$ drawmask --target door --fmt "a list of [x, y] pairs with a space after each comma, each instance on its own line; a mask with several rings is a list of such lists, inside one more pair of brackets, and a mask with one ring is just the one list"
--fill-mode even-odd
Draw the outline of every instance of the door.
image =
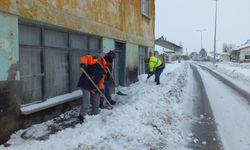
[[117, 83], [120, 85], [125, 86], [125, 63], [126, 55], [125, 50], [126, 52], [126, 47], [125, 43], [116, 41], [115, 44], [115, 51], [117, 55], [115, 56], [117, 56], [114, 62], [114, 71], [113, 71], [116, 82]]

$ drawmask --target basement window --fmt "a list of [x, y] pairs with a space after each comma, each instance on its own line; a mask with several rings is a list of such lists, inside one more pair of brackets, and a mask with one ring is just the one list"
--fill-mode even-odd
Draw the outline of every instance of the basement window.
[[149, 4], [149, 0], [141, 0], [141, 14], [144, 16], [149, 18], [149, 7], [150, 9]]

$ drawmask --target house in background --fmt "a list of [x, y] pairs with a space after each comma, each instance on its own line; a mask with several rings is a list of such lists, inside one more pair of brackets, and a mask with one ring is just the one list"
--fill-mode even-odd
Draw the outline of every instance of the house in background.
[[96, 54], [113, 50], [117, 53], [117, 59], [115, 60], [113, 72], [116, 80], [119, 85], [128, 85], [136, 81], [138, 74], [145, 73], [145, 68], [143, 60], [148, 50], [153, 50], [154, 46], [154, 34], [155, 4], [154, 0], [138, 0], [134, 1], [118, 0], [80, 0], [68, 1], [42, 0], [36, 1], [32, 0], [18, 1], [0, 1], [0, 90], [0, 144], [7, 140], [9, 135], [19, 128], [24, 128], [34, 123], [38, 123], [52, 118], [78, 104], [81, 93], [78, 89], [77, 84], [80, 75], [79, 62], [80, 56], [86, 54]]
[[231, 62], [242, 63], [250, 63], [250, 40], [247, 40], [245, 43], [238, 47], [234, 49], [230, 52], [230, 60]]
[[198, 56], [199, 56], [197, 52], [190, 52], [192, 53], [188, 56], [194, 61], [197, 61], [198, 60]]
[[158, 45], [155, 45], [155, 50], [159, 56], [159, 58], [160, 58], [166, 63], [172, 63], [172, 60], [173, 62], [175, 56], [175, 52], [174, 51], [163, 47]]
[[180, 60], [182, 55], [182, 47], [173, 43], [168, 41], [167, 41], [163, 36], [155, 40], [155, 50], [160, 51], [162, 54], [163, 60], [166, 62], [172, 63], [171, 62], [176, 60]]

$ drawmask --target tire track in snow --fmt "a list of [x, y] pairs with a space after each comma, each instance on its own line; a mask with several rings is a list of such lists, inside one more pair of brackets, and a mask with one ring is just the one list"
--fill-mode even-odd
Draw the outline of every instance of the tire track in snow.
[[194, 88], [193, 107], [193, 113], [196, 117], [197, 118], [192, 124], [192, 140], [189, 145], [189, 147], [195, 150], [219, 150], [223, 149], [220, 139], [217, 132], [217, 128], [214, 119], [214, 117], [209, 101], [202, 79], [197, 69], [194, 65], [190, 65], [193, 72], [194, 81]]
[[208, 70], [199, 69], [199, 73], [200, 72], [205, 85], [212, 108], [215, 115], [216, 122], [218, 123], [218, 130], [220, 134], [224, 147], [227, 150], [241, 149], [242, 150], [250, 150], [250, 137], [249, 139], [250, 131], [250, 119], [246, 116], [250, 116], [250, 111], [249, 107], [246, 102], [247, 101], [242, 94], [237, 91], [233, 88], [226, 84], [222, 81], [213, 76]]

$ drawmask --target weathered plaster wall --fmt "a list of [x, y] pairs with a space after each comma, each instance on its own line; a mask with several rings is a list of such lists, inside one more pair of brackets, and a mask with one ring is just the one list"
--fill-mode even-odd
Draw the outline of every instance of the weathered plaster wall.
[[20, 85], [18, 67], [19, 54], [18, 49], [18, 23], [17, 16], [12, 15], [0, 12], [0, 69], [0, 143], [6, 139], [8, 135], [12, 133], [13, 131], [19, 127], [19, 117], [18, 119], [20, 104], [20, 98], [19, 93]]
[[141, 15], [140, 0], [71, 0], [59, 0], [61, 1], [49, 0], [5, 0], [0, 2], [0, 11], [3, 11], [17, 15], [24, 20], [31, 20], [41, 22], [47, 24], [51, 24], [88, 33], [121, 40], [142, 45], [149, 46], [153, 46], [154, 42], [154, 11], [155, 7], [154, 4], [154, 0], [150, 0], [150, 16], [151, 17], [147, 18]]
[[103, 38], [102, 41], [102, 49], [104, 53], [106, 53], [110, 51], [110, 50], [114, 50], [115, 48], [115, 44], [114, 46], [115, 42], [114, 39], [107, 38]]
[[[0, 81], [9, 79], [14, 80], [16, 79], [19, 80], [19, 73], [17, 67], [18, 60], [19, 55], [18, 46], [18, 34], [17, 17], [15, 16], [3, 13], [0, 13], [0, 39]], [[8, 69], [12, 67], [12, 71]]]
[[130, 84], [135, 82], [138, 81], [138, 68], [139, 62], [138, 58], [139, 54], [138, 45], [133, 44], [129, 43], [127, 43], [126, 46], [126, 70], [125, 74], [126, 84]]

